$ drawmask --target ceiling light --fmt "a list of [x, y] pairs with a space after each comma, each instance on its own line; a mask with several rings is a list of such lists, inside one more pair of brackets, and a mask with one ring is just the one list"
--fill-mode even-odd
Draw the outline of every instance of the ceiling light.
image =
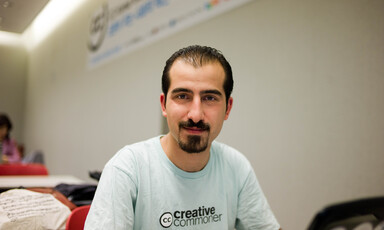
[[32, 23], [27, 30], [23, 32], [22, 37], [25, 42], [28, 49], [32, 49], [45, 39], [49, 34], [69, 17], [73, 14], [76, 9], [86, 2], [85, 0], [64, 0], [50, 0], [45, 7]]

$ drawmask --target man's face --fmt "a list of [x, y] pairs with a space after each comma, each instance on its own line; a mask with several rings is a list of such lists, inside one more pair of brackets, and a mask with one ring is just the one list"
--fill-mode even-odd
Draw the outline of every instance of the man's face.
[[180, 148], [186, 152], [193, 153], [201, 152], [207, 149], [220, 132], [224, 121], [228, 118], [232, 105], [232, 97], [228, 101], [228, 106], [226, 105], [225, 94], [223, 86], [225, 75], [224, 71], [221, 65], [217, 62], [206, 64], [201, 67], [196, 68], [189, 64], [181, 60], [176, 60], [173, 64], [169, 72], [170, 80], [170, 85], [166, 101], [164, 93], [160, 96], [163, 116], [167, 117], [168, 126], [172, 136], [179, 145]]

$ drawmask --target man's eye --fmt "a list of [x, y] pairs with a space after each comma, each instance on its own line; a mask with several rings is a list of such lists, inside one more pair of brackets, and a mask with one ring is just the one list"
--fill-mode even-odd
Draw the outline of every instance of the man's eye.
[[179, 99], [187, 99], [187, 95], [183, 94], [179, 94], [181, 95], [177, 95], [176, 98]]
[[206, 96], [205, 95], [204, 100], [209, 101], [215, 101], [216, 99], [216, 97], [212, 96]]

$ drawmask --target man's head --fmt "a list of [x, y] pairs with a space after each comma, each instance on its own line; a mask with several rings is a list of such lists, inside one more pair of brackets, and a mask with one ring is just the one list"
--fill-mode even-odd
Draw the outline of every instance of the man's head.
[[183, 60], [185, 62], [190, 64], [195, 67], [200, 67], [208, 63], [218, 62], [224, 70], [225, 76], [223, 87], [225, 92], [226, 100], [227, 105], [232, 92], [234, 83], [232, 73], [232, 69], [230, 65], [221, 52], [213, 48], [205, 46], [193, 45], [179, 50], [172, 55], [167, 61], [163, 71], [162, 80], [162, 91], [164, 94], [166, 99], [170, 84], [169, 72], [174, 62], [179, 59]]
[[233, 100], [230, 95], [233, 87], [232, 73], [230, 65], [218, 51], [212, 48], [197, 46], [191, 46], [178, 51], [168, 60], [163, 73], [163, 92], [160, 97], [163, 114], [167, 119], [169, 130], [173, 139], [183, 151], [190, 153], [196, 153], [205, 151], [211, 144], [214, 139], [219, 135], [224, 121], [228, 118], [232, 105]]

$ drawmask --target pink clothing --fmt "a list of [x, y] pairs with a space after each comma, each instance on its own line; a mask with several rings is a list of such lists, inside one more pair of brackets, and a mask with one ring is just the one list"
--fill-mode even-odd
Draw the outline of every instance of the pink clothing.
[[2, 145], [2, 155], [4, 155], [7, 157], [8, 163], [14, 163], [19, 162], [21, 161], [21, 157], [16, 143], [15, 141], [10, 139], [5, 139], [7, 140], [3, 140]]

